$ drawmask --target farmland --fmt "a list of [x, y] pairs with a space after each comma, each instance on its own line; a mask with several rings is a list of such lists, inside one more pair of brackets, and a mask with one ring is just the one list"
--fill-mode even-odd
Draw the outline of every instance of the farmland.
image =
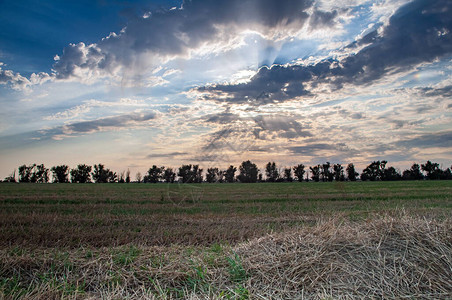
[[[0, 184], [0, 245], [1, 267], [0, 297], [51, 298], [187, 298], [276, 298], [301, 297], [301, 290], [307, 298], [335, 296], [341, 297], [371, 295], [397, 298], [403, 295], [448, 298], [452, 290], [451, 274], [452, 270], [451, 252], [452, 186], [449, 181], [400, 181], [394, 182], [272, 183], [246, 184]], [[377, 270], [380, 263], [375, 255], [376, 266], [370, 266], [378, 242], [389, 250], [405, 249], [405, 263], [430, 264], [430, 269], [417, 269], [410, 265], [404, 274], [374, 274], [378, 280], [395, 280], [378, 289], [362, 291], [351, 283], [334, 285], [337, 280], [336, 271], [327, 270], [320, 256], [324, 254], [332, 264], [349, 256], [351, 261], [362, 262], [361, 269]], [[294, 262], [301, 253], [316, 266], [319, 277], [313, 279], [301, 261], [296, 273], [290, 261], [284, 263], [281, 259], [291, 257]], [[292, 280], [284, 283], [278, 280], [278, 261]], [[297, 252], [300, 245], [309, 244], [318, 252]], [[413, 253], [407, 251], [407, 242], [416, 246]], [[349, 245], [353, 245], [366, 251], [357, 254]], [[435, 276], [435, 286], [428, 285], [430, 275]], [[444, 254], [434, 259], [434, 250]], [[275, 243], [285, 246], [277, 252]], [[299, 277], [305, 272], [307, 277], [301, 282]], [[339, 257], [330, 256], [348, 250]], [[323, 252], [333, 246], [333, 252]], [[403, 282], [417, 279], [418, 283]]]

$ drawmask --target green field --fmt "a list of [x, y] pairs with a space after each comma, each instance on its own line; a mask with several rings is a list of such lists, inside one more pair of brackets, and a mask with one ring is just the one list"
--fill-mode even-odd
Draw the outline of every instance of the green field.
[[[327, 289], [327, 283], [311, 278], [310, 285], [299, 284], [294, 287], [287, 283], [286, 288], [273, 286], [274, 281], [265, 282], [276, 270], [268, 271], [270, 275], [262, 277], [261, 270], [252, 263], [248, 254], [259, 247], [262, 238], [268, 242], [279, 238], [283, 244], [293, 240], [294, 234], [308, 238], [316, 235], [319, 242], [329, 243], [340, 236], [338, 243], [363, 243], [376, 251], [372, 244], [388, 234], [390, 241], [395, 232], [387, 232], [385, 226], [392, 224], [394, 228], [405, 228], [407, 224], [417, 224], [412, 233], [426, 231], [428, 237], [430, 228], [437, 228], [433, 237], [443, 247], [451, 247], [452, 234], [437, 234], [452, 227], [452, 185], [450, 181], [399, 181], [388, 182], [276, 183], [242, 184], [0, 184], [0, 244], [1, 266], [0, 298], [116, 298], [207, 298], [230, 299], [299, 297], [302, 289], [306, 298], [357, 296], [365, 294], [322, 289], [315, 286], [313, 281]], [[449, 277], [435, 278], [441, 285], [436, 294], [430, 289], [426, 296], [447, 299], [452, 289], [452, 270], [451, 253], [446, 253], [441, 262], [446, 270], [435, 270], [436, 275], [449, 270]], [[410, 294], [410, 289], [401, 294], [393, 293], [393, 299], [405, 295], [422, 297], [420, 284], [418, 290]], [[337, 229], [340, 234], [331, 238], [322, 235]], [[277, 259], [290, 254], [286, 250], [276, 256]], [[368, 293], [379, 299], [382, 292]], [[369, 237], [356, 240], [360, 232]], [[263, 254], [271, 252], [265, 245]], [[412, 237], [414, 243], [420, 239], [416, 236]], [[264, 285], [258, 289], [252, 288], [258, 284]]]

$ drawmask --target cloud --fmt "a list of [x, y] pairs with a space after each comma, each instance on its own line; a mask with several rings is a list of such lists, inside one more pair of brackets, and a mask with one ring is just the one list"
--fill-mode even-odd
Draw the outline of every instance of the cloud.
[[443, 87], [439, 88], [433, 87], [428, 87], [416, 88], [417, 92], [422, 96], [427, 97], [434, 97], [438, 96], [446, 98], [452, 98], [452, 85], [450, 85]]
[[155, 112], [148, 112], [146, 113], [135, 113], [104, 118], [99, 119], [90, 121], [79, 122], [68, 125], [62, 126], [62, 132], [65, 134], [91, 133], [108, 129], [121, 128], [144, 122], [155, 119], [157, 115]]
[[275, 65], [270, 68], [266, 67], [261, 68], [248, 82], [239, 84], [214, 84], [194, 89], [199, 93], [198, 99], [218, 102], [245, 103], [259, 105], [290, 100], [299, 97], [309, 97], [313, 96], [315, 89], [322, 85], [321, 92], [325, 92], [325, 86], [333, 90], [341, 89], [345, 84], [362, 85], [371, 84], [387, 75], [408, 70], [422, 63], [428, 63], [452, 53], [452, 14], [450, 1], [445, 0], [433, 1], [416, 0], [401, 7], [391, 16], [387, 25], [369, 33], [347, 48], [351, 49], [361, 46], [356, 53], [351, 53], [340, 58], [331, 58], [309, 65], [297, 63], [283, 66]]
[[111, 102], [101, 101], [93, 99], [82, 102], [85, 102], [82, 104], [54, 114], [49, 116], [44, 117], [44, 120], [63, 120], [72, 119], [80, 116], [91, 111], [92, 108], [96, 108], [101, 107], [99, 108], [114, 107], [140, 107], [147, 106], [143, 100], [139, 100], [126, 98], [121, 98], [120, 100], [115, 102]]
[[39, 74], [34, 73], [28, 78], [22, 76], [18, 73], [16, 73], [11, 70], [4, 70], [2, 67], [4, 63], [0, 63], [0, 84], [10, 84], [14, 90], [27, 91], [31, 85], [41, 84], [47, 81], [51, 80], [51, 76], [46, 73], [42, 72], [38, 73]]
[[347, 151], [349, 150], [347, 146], [343, 143], [332, 144], [320, 143], [314, 143], [308, 145], [288, 147], [288, 150], [297, 155], [316, 156], [318, 156], [320, 151]]
[[423, 134], [407, 139], [399, 141], [395, 143], [396, 146], [410, 149], [413, 148], [437, 148], [435, 147], [442, 148], [452, 148], [452, 131], [442, 131], [444, 132], [431, 133], [427, 134]]
[[172, 152], [170, 153], [154, 153], [146, 156], [146, 158], [150, 159], [151, 158], [172, 158], [176, 156], [184, 156], [190, 154], [186, 152]]
[[303, 137], [309, 137], [313, 135], [310, 132], [303, 128], [303, 127], [300, 123], [289, 116], [259, 116], [253, 119], [256, 122], [257, 128], [255, 128], [253, 132], [257, 138], [262, 139], [266, 139], [266, 134], [276, 133], [276, 136], [271, 134], [270, 139], [274, 139], [276, 137], [288, 139], [298, 138]]
[[224, 0], [210, 1], [193, 0], [184, 2], [181, 8], [152, 12], [143, 17], [133, 19], [118, 33], [112, 33], [97, 43], [87, 45], [83, 43], [71, 44], [64, 49], [62, 55], [55, 56], [54, 70], [58, 79], [76, 78], [80, 79], [93, 76], [97, 76], [139, 74], [149, 70], [154, 64], [159, 64], [175, 57], [186, 57], [207, 46], [210, 52], [225, 47], [237, 47], [237, 38], [245, 32], [253, 32], [272, 40], [279, 40], [296, 35], [308, 26], [311, 30], [334, 25], [338, 16], [336, 11], [325, 12], [313, 7], [314, 0]]
[[223, 113], [214, 114], [210, 114], [204, 117], [205, 121], [209, 123], [226, 124], [230, 124], [235, 121], [240, 120], [240, 117], [238, 115], [231, 113], [227, 112], [223, 112]]

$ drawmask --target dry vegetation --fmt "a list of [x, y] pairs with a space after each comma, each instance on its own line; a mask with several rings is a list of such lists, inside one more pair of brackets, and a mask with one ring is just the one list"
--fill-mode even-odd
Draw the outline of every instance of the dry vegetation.
[[99, 299], [180, 299], [184, 298], [201, 299], [364, 299], [398, 299], [403, 298], [452, 299], [452, 187], [442, 182], [395, 183], [295, 184], [282, 184], [181, 186], [146, 185], [0, 185], [0, 299]]

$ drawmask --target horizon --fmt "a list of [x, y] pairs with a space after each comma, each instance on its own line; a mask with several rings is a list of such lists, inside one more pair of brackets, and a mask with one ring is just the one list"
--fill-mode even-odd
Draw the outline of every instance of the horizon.
[[80, 1], [76, 3], [55, 3], [49, 0], [37, 2], [28, 0], [18, 3], [0, 2], [0, 16], [4, 22], [0, 42], [0, 179], [6, 178], [21, 165], [44, 164], [47, 168], [64, 164], [74, 169], [78, 164], [96, 165], [100, 163], [118, 173], [129, 169], [134, 176], [139, 171], [143, 176], [152, 165], [178, 167], [184, 164], [198, 164], [201, 168], [239, 166], [242, 161], [250, 160], [262, 170], [267, 162], [276, 162], [280, 168], [303, 164], [307, 167], [327, 162], [354, 165], [359, 172], [373, 161], [384, 160], [401, 171], [430, 160], [447, 169], [452, 166], [452, 5], [451, 1], [399, 0], [364, 1], [300, 0], [296, 1], [256, 0], [183, 1], [167, 0], [113, 2], [108, 5], [101, 1]]

